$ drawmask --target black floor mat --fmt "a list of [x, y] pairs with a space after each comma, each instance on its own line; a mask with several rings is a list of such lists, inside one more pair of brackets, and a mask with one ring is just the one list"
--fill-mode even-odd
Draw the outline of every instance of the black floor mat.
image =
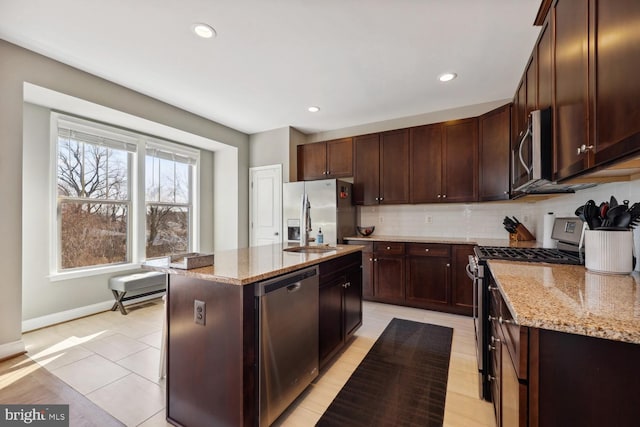
[[323, 415], [316, 425], [321, 427], [392, 426], [441, 426], [443, 422], [445, 400], [453, 329], [445, 327], [394, 318], [389, 324]]

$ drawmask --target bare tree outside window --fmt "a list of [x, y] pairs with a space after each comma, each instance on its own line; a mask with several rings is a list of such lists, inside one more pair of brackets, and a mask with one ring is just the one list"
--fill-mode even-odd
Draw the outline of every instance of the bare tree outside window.
[[187, 162], [171, 158], [171, 154], [160, 153], [155, 150], [148, 150], [145, 163], [146, 209], [146, 257], [150, 258], [188, 252], [189, 248], [191, 198], [190, 195], [192, 166]]
[[68, 137], [58, 137], [57, 174], [57, 188], [58, 198], [60, 269], [67, 269], [127, 262], [129, 257], [128, 248], [130, 199], [128, 187], [130, 154], [126, 151], [87, 142], [74, 138], [71, 131]]

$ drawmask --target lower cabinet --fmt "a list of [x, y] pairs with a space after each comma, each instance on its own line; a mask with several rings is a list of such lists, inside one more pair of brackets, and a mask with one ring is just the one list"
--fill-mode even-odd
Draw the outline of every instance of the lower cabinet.
[[465, 271], [469, 255], [473, 253], [473, 245], [429, 243], [385, 242], [384, 241], [368, 242], [353, 240], [349, 244], [363, 245], [362, 259], [363, 271], [363, 299], [368, 300], [422, 308], [472, 316], [473, 293], [472, 283]]
[[361, 259], [360, 252], [320, 264], [319, 315], [319, 363], [321, 368], [337, 353], [341, 350], [345, 343], [362, 323], [362, 280]]

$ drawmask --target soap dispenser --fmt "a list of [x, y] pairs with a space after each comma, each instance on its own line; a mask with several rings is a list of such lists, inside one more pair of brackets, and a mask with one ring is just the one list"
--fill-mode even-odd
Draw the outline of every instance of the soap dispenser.
[[316, 238], [316, 243], [319, 244], [323, 244], [323, 234], [321, 228], [319, 228]]

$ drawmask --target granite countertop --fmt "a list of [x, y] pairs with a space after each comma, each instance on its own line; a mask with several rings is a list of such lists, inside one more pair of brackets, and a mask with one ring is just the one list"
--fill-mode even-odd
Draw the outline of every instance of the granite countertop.
[[640, 273], [636, 272], [630, 275], [608, 275], [590, 272], [582, 266], [489, 260], [488, 265], [516, 322], [520, 325], [632, 343], [640, 344]]
[[436, 237], [432, 236], [404, 236], [382, 235], [372, 235], [367, 237], [355, 236], [345, 237], [344, 240], [358, 242], [395, 242], [418, 243], [463, 244], [485, 246], [520, 247], [539, 247], [538, 241], [511, 241], [507, 239], [475, 238]]
[[282, 250], [290, 246], [286, 244], [275, 244], [215, 252], [214, 265], [193, 269], [186, 270], [173, 268], [169, 266], [168, 258], [161, 258], [148, 261], [142, 264], [142, 268], [171, 274], [175, 274], [235, 285], [245, 285], [290, 272], [348, 254], [360, 251], [363, 247], [356, 245], [342, 245], [334, 246], [335, 250], [321, 253], [305, 253], [287, 252]]

